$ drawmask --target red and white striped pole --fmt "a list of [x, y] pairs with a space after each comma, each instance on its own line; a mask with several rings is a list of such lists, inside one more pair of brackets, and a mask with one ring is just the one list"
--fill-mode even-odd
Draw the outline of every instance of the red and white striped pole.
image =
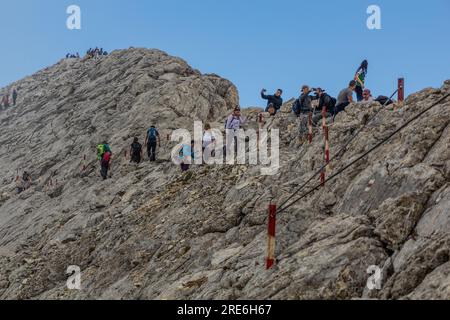
[[324, 106], [322, 110], [322, 126], [324, 130], [325, 128], [326, 126], [327, 128], [326, 118], [327, 110], [328, 109]]
[[404, 78], [399, 78], [398, 81], [398, 103], [399, 107], [402, 107], [404, 103], [404, 91], [405, 83]]
[[311, 145], [313, 138], [313, 134], [312, 117], [312, 112], [310, 112], [308, 118], [309, 137], [309, 142]]
[[[330, 157], [329, 140], [329, 129], [325, 122], [325, 125], [323, 129], [324, 137], [324, 141], [325, 161], [326, 165], [328, 165], [330, 161]], [[321, 175], [321, 180], [322, 186], [325, 186], [326, 176], [326, 167], [322, 170]]]
[[268, 251], [266, 265], [266, 269], [268, 270], [272, 268], [274, 266], [275, 262], [275, 246], [276, 224], [276, 205], [274, 204], [270, 204], [269, 207], [269, 211], [268, 232]]
[[330, 160], [330, 156], [329, 139], [329, 128], [327, 125], [324, 130], [325, 138], [325, 158], [326, 164], [329, 164]]

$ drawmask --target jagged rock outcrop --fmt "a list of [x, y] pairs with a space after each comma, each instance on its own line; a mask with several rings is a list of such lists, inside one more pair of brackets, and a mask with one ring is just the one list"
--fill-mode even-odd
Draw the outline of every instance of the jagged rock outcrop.
[[[167, 141], [166, 135], [178, 128], [192, 129], [194, 120], [209, 121], [220, 130], [226, 113], [238, 103], [237, 89], [229, 82], [215, 75], [202, 75], [183, 61], [156, 50], [130, 49], [115, 52], [98, 60], [66, 60], [12, 85], [21, 89], [18, 107], [0, 113], [0, 175], [0, 298], [43, 299], [242, 299], [329, 299], [380, 298], [385, 299], [450, 298], [450, 217], [450, 100], [445, 101], [430, 111], [387, 143], [332, 182], [290, 208], [278, 217], [277, 266], [270, 271], [265, 271], [267, 205], [272, 198], [280, 204], [323, 164], [322, 135], [318, 128], [312, 145], [298, 140], [298, 121], [289, 114], [289, 103], [276, 118], [267, 119], [266, 127], [281, 129], [280, 170], [276, 176], [261, 176], [260, 166], [193, 166], [192, 170], [184, 174], [168, 159], [174, 143]], [[359, 156], [408, 119], [450, 92], [450, 81], [440, 89], [427, 89], [410, 96], [404, 108], [396, 110], [390, 105], [372, 118], [381, 105], [352, 104], [330, 127], [331, 153], [337, 152], [356, 131], [364, 126], [363, 130], [329, 169], [329, 176]], [[130, 165], [123, 155], [135, 135], [142, 137], [149, 124], [157, 124], [164, 136], [159, 163]], [[101, 139], [108, 139], [115, 154], [111, 179], [103, 182], [99, 177], [94, 148]], [[18, 196], [14, 189], [17, 170], [29, 170], [34, 178], [33, 187]], [[82, 290], [68, 291], [66, 270], [69, 265], [79, 265], [82, 271]], [[382, 290], [369, 291], [366, 286], [369, 275], [366, 270], [372, 265], [379, 266], [383, 273]], [[259, 109], [244, 110], [254, 128]], [[88, 170], [80, 171], [83, 155], [87, 155]]]

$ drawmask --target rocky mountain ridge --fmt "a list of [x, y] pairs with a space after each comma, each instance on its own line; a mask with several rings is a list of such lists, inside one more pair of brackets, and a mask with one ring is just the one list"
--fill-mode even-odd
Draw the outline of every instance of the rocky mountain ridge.
[[[268, 118], [264, 127], [280, 129], [280, 172], [274, 176], [261, 176], [260, 166], [195, 166], [184, 174], [169, 159], [174, 143], [166, 139], [175, 128], [192, 128], [194, 120], [209, 122], [220, 129], [227, 114], [239, 101], [237, 89], [231, 82], [216, 75], [203, 75], [182, 61], [157, 50], [131, 49], [115, 51], [108, 56], [93, 60], [68, 59], [2, 89], [0, 94], [14, 87], [19, 88], [18, 106], [0, 113], [0, 196], [0, 299], [351, 299], [366, 298], [401, 299], [450, 298], [450, 216], [450, 101], [444, 101], [336, 180], [293, 206], [277, 218], [277, 266], [268, 272], [264, 268], [267, 232], [267, 207], [270, 201], [283, 202], [323, 164], [323, 140], [320, 128], [316, 129], [312, 145], [298, 139], [298, 119], [291, 117], [289, 102], [275, 118]], [[328, 174], [332, 174], [363, 153], [403, 123], [450, 92], [450, 80], [439, 89], [426, 89], [409, 97], [404, 107], [397, 110], [392, 105], [382, 109], [379, 104], [353, 104], [330, 125], [331, 154], [337, 152], [358, 129], [363, 129], [338, 160], [332, 163]], [[157, 124], [163, 139], [158, 162], [133, 165], [124, 156], [134, 136], [142, 137], [150, 124]], [[105, 138], [111, 144], [114, 154], [111, 180], [101, 181], [95, 155], [95, 145]], [[68, 290], [66, 269], [73, 264], [82, 269], [82, 290]], [[33, 186], [19, 195], [15, 192], [15, 176], [26, 169], [33, 175]], [[381, 290], [367, 290], [368, 270], [372, 265], [383, 269]], [[243, 110], [249, 120], [248, 127], [255, 127], [259, 109]], [[81, 170], [85, 156], [87, 169]]]

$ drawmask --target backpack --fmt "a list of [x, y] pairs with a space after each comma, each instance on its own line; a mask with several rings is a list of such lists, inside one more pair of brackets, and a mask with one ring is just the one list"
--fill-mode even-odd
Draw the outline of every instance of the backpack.
[[141, 152], [142, 148], [141, 144], [138, 143], [134, 143], [131, 145], [132, 151], [133, 156], [139, 156]]
[[292, 111], [297, 115], [299, 115], [301, 112], [300, 103], [299, 99], [296, 99], [293, 104], [292, 107]]
[[157, 140], [157, 137], [158, 133], [156, 129], [156, 128], [151, 127], [153, 128], [150, 128], [147, 132], [148, 141], [149, 141], [153, 142]]
[[325, 103], [326, 107], [327, 107], [327, 111], [330, 113], [333, 113], [337, 102], [337, 99], [332, 97], [328, 95], [329, 99], [328, 103]]
[[377, 97], [374, 101], [378, 102], [382, 105], [389, 105], [395, 103], [392, 100], [385, 96], [380, 95], [380, 96]]
[[102, 160], [103, 157], [106, 151], [105, 149], [105, 145], [103, 144], [99, 144], [97, 147], [97, 156], [98, 160]]
[[109, 152], [105, 152], [105, 153], [102, 160], [104, 161], [102, 162], [109, 162], [110, 160], [111, 153]]
[[[230, 123], [230, 126], [232, 126], [234, 121], [236, 120], [240, 121], [238, 117], [237, 119], [236, 117], [232, 115], [232, 119]], [[229, 128], [227, 127], [228, 121], [230, 117], [228, 117], [225, 121], [225, 130], [229, 129], [232, 130], [232, 128]]]

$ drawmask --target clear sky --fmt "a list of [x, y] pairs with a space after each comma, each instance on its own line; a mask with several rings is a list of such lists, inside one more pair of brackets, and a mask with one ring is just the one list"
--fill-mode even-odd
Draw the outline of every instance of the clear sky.
[[[411, 1], [401, 0], [318, 0], [314, 1], [294, 0], [96, 0], [1, 0], [0, 34], [2, 43], [0, 66], [0, 88], [55, 63], [68, 52], [84, 52], [90, 47], [100, 46], [109, 51], [120, 48], [137, 47], [157, 48], [185, 59], [189, 64], [205, 73], [216, 73], [233, 81], [239, 89], [242, 106], [264, 105], [258, 94], [263, 87], [272, 92], [283, 87], [285, 99], [297, 96], [301, 85], [321, 86], [334, 96], [352, 79], [359, 64], [365, 58], [369, 60], [369, 72], [366, 84], [375, 95], [388, 95], [395, 90], [398, 76], [405, 76], [407, 94], [429, 86], [438, 87], [450, 76], [450, 0]], [[366, 25], [368, 5], [377, 4], [381, 9], [382, 30], [369, 30]], [[67, 30], [67, 7], [73, 4], [81, 7], [82, 30]]]

